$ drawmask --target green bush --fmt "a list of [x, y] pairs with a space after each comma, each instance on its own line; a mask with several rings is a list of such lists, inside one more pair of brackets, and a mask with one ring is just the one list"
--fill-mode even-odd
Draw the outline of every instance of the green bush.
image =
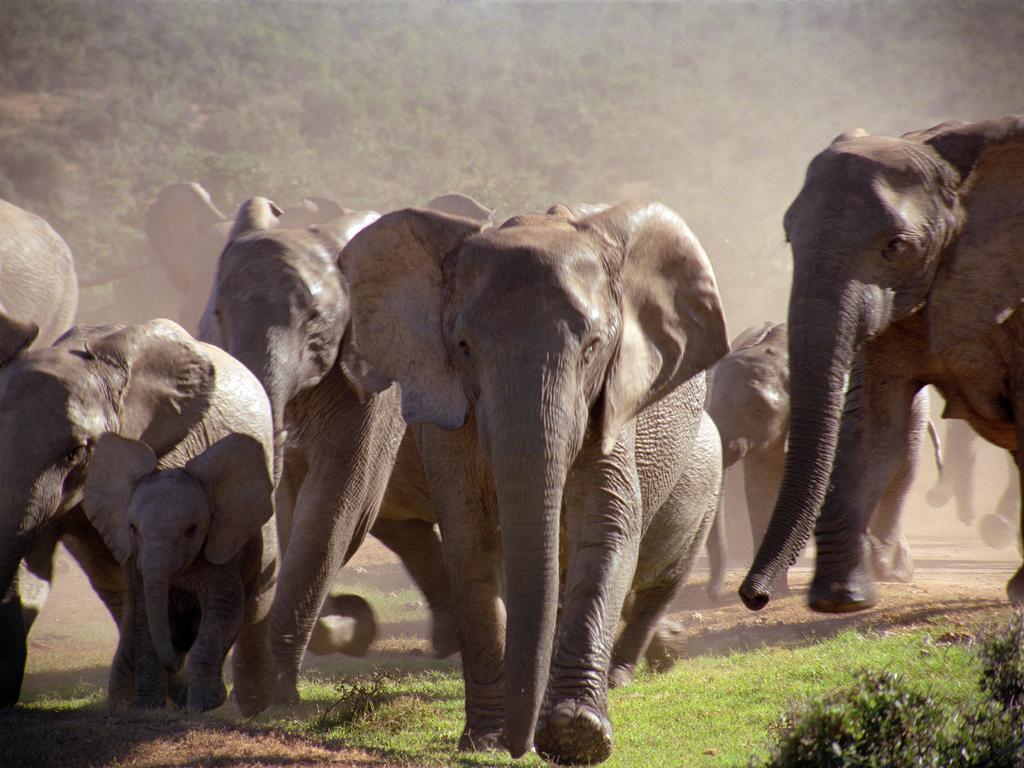
[[979, 643], [978, 658], [981, 668], [979, 697], [951, 707], [894, 672], [862, 672], [851, 687], [824, 698], [799, 704], [782, 718], [770, 757], [762, 768], [1003, 768], [1024, 767], [1024, 613], [1018, 610], [1004, 629], [990, 633]]

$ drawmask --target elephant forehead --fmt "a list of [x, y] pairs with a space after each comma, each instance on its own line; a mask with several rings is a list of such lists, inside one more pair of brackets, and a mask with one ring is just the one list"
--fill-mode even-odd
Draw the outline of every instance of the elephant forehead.
[[159, 511], [161, 517], [182, 520], [191, 519], [206, 509], [206, 495], [202, 485], [198, 480], [183, 469], [171, 468], [150, 475], [140, 481], [132, 496], [132, 512], [138, 516], [144, 509], [147, 513]]

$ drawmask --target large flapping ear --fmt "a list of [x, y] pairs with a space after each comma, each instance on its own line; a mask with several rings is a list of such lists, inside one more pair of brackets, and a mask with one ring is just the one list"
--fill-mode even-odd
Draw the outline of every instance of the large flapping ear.
[[107, 432], [100, 436], [95, 442], [84, 487], [83, 508], [89, 520], [99, 533], [119, 563], [123, 564], [131, 554], [131, 540], [127, 515], [132, 494], [140, 481], [156, 469], [157, 458], [151, 449], [142, 442], [124, 438], [114, 433]]
[[122, 370], [126, 377], [120, 388], [120, 424], [117, 430], [122, 436], [143, 441], [159, 455], [163, 455], [187, 435], [207, 413], [215, 386], [215, 371], [213, 361], [186, 331], [170, 320], [158, 319], [139, 325], [129, 326], [88, 342], [87, 349], [97, 358]]
[[962, 219], [959, 233], [940, 260], [926, 307], [930, 349], [936, 353], [984, 333], [1010, 316], [1024, 300], [1024, 173], [1024, 117], [1006, 117], [972, 124], [952, 123], [923, 132], [925, 143], [956, 171], [960, 183], [954, 193], [959, 197]]
[[458, 192], [450, 192], [434, 197], [425, 204], [425, 208], [450, 215], [471, 220], [482, 224], [490, 222], [495, 210], [488, 207], [469, 196]]
[[197, 182], [171, 184], [161, 190], [145, 215], [145, 229], [150, 247], [168, 276], [178, 289], [184, 291], [191, 285], [195, 251], [207, 235], [209, 228], [224, 220], [224, 216], [213, 203], [208, 192]]
[[583, 226], [598, 229], [621, 248], [622, 259], [618, 277], [622, 293], [622, 328], [618, 351], [609, 366], [605, 381], [601, 448], [607, 454], [614, 447], [621, 427], [642, 410], [694, 375], [710, 367], [730, 350], [725, 320], [711, 264], [698, 241], [681, 218], [662, 204], [623, 203], [579, 222]]
[[0, 308], [0, 365], [4, 364], [29, 347], [36, 339], [40, 330], [38, 325], [30, 321], [20, 321], [8, 315]]
[[403, 416], [410, 423], [429, 422], [450, 430], [463, 425], [468, 412], [468, 401], [446, 351], [442, 330], [442, 309], [445, 293], [443, 259], [481, 229], [480, 223], [425, 210], [406, 209], [384, 215], [356, 235], [342, 251], [341, 266], [349, 284], [352, 307], [351, 328], [355, 347], [371, 369], [400, 384]]
[[185, 470], [200, 480], [207, 492], [212, 510], [211, 519], [203, 554], [210, 563], [221, 564], [235, 556], [272, 516], [274, 512], [272, 469], [267, 450], [257, 439], [243, 434], [231, 434], [216, 442], [186, 464]]
[[228, 236], [228, 243], [231, 243], [243, 236], [252, 232], [275, 228], [278, 224], [283, 212], [277, 204], [267, 198], [258, 196], [247, 199], [240, 207], [237, 213], [232, 227]]

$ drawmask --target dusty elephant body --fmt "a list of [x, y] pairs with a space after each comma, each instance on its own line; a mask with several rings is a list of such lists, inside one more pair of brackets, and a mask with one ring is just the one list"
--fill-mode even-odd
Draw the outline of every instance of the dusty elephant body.
[[[706, 406], [722, 436], [724, 466], [726, 470], [742, 461], [746, 502], [755, 552], [764, 538], [782, 479], [790, 412], [788, 342], [785, 324], [766, 323], [759, 328], [750, 328], [734, 340], [730, 353], [717, 363], [709, 376], [709, 392]], [[908, 582], [913, 578], [914, 568], [909, 546], [899, 524], [907, 495], [915, 473], [922, 436], [928, 425], [928, 397], [923, 389], [914, 399], [912, 421], [900, 465], [869, 517], [867, 542], [874, 575], [878, 580]], [[784, 572], [777, 586], [786, 588]], [[936, 443], [936, 458], [941, 458]]]
[[[34, 342], [39, 346], [49, 345], [73, 325], [79, 298], [78, 283], [71, 252], [64, 240], [40, 217], [0, 199], [0, 271], [4, 279], [0, 283], [0, 313], [18, 323], [33, 323], [39, 328]], [[20, 341], [16, 338], [0, 338], [0, 354], [11, 355], [10, 343]]]
[[[202, 336], [222, 346], [251, 370], [265, 387], [271, 404], [281, 478], [278, 513], [283, 558], [281, 576], [271, 617], [274, 652], [282, 674], [280, 698], [295, 700], [298, 669], [307, 646], [317, 653], [336, 651], [363, 654], [375, 635], [372, 612], [361, 598], [342, 596], [326, 598], [334, 575], [360, 545], [368, 529], [400, 556], [434, 612], [435, 651], [442, 656], [454, 651], [454, 628], [440, 542], [415, 446], [407, 440], [401, 456], [398, 449], [405, 430], [396, 393], [386, 392], [362, 402], [342, 371], [350, 342], [348, 288], [335, 263], [340, 250], [353, 234], [380, 216], [374, 212], [349, 212], [320, 227], [300, 230], [268, 224], [269, 201], [256, 197], [241, 208], [232, 237], [221, 258], [216, 281], [204, 316]], [[398, 465], [393, 482], [387, 485], [397, 458]], [[314, 623], [323, 605], [324, 621]]]
[[[713, 274], [702, 249], [681, 219], [661, 205], [621, 205], [579, 220], [557, 213], [518, 217], [483, 233], [478, 223], [412, 209], [389, 214], [354, 237], [341, 256], [352, 289], [354, 342], [374, 373], [400, 382], [403, 418], [415, 425], [432, 501], [438, 511], [458, 618], [466, 692], [466, 722], [459, 746], [465, 750], [505, 746], [517, 757], [536, 744], [539, 753], [559, 762], [600, 762], [612, 752], [607, 703], [608, 677], [627, 679], [710, 526], [713, 509], [699, 503], [684, 504], [687, 468], [700, 440], [705, 370], [729, 348]], [[631, 592], [623, 635], [614, 639], [619, 618]], [[556, 622], [560, 574], [565, 574], [560, 619]], [[367, 390], [382, 385], [364, 376]]]
[[[1018, 308], [1024, 295], [1023, 222], [1019, 204], [1024, 178], [1024, 120], [1011, 117], [970, 124], [945, 124], [896, 139], [858, 133], [840, 136], [811, 162], [803, 187], [783, 221], [795, 256], [789, 319], [792, 410], [784, 479], [769, 530], [739, 594], [749, 606], [758, 609], [767, 602], [774, 579], [795, 558], [813, 529], [817, 539], [817, 563], [810, 595], [811, 608], [826, 611], [858, 610], [875, 603], [875, 591], [864, 555], [865, 509], [872, 509], [899, 468], [901, 450], [913, 425], [911, 404], [921, 387], [931, 382], [946, 399], [946, 417], [966, 419], [977, 432], [995, 444], [1016, 452], [1024, 407], [1021, 348], [1024, 314]], [[1024, 570], [1019, 570], [1007, 585], [1011, 600], [1024, 600]]]
[[[27, 629], [19, 592], [18, 566], [23, 557], [44, 577], [43, 586], [52, 578], [52, 551], [61, 536], [117, 622], [121, 619], [128, 587], [120, 564], [80, 508], [95, 441], [106, 431], [146, 442], [160, 459], [161, 467], [180, 466], [219, 438], [241, 430], [228, 370], [250, 374], [220, 350], [200, 344], [171, 321], [154, 321], [141, 325], [124, 327], [76, 328], [51, 347], [23, 352], [5, 361], [0, 376], [0, 483], [5, 489], [0, 506], [0, 588], [8, 595], [0, 609], [0, 703], [9, 707], [17, 702], [25, 661]], [[110, 685], [112, 698], [130, 701], [132, 684], [116, 672], [124, 666], [116, 659]], [[6, 332], [14, 328], [4, 321]]]
[[223, 366], [218, 373], [233, 378], [231, 389], [242, 405], [251, 432], [262, 422], [259, 437], [233, 432], [181, 465], [159, 470], [157, 457], [145, 443], [108, 433], [97, 439], [82, 501], [86, 514], [103, 535], [116, 559], [128, 569], [129, 592], [122, 619], [119, 652], [111, 678], [131, 687], [133, 706], [164, 707], [169, 693], [168, 673], [177, 673], [187, 653], [187, 706], [195, 712], [217, 708], [228, 698], [222, 678], [222, 665], [231, 646], [236, 699], [244, 716], [254, 716], [270, 703], [274, 679], [266, 625], [276, 581], [277, 544], [273, 513], [272, 449], [273, 439], [269, 406], [259, 384], [245, 371], [228, 372]]

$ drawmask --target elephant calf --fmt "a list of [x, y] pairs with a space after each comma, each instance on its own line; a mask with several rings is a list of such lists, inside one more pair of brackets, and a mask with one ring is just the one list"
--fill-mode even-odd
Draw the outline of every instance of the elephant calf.
[[237, 640], [233, 658], [236, 697], [244, 715], [257, 714], [266, 704], [272, 679], [266, 622], [276, 577], [276, 544], [271, 473], [272, 437], [268, 410], [264, 443], [242, 433], [226, 436], [180, 467], [158, 468], [158, 458], [145, 443], [106, 433], [96, 441], [91, 470], [85, 485], [83, 506], [91, 521], [101, 530], [118, 560], [129, 567], [130, 595], [123, 620], [119, 660], [134, 668], [134, 705], [162, 707], [168, 694], [166, 672], [177, 672], [187, 651], [187, 706], [197, 712], [219, 707], [227, 697], [220, 671], [229, 648]]

